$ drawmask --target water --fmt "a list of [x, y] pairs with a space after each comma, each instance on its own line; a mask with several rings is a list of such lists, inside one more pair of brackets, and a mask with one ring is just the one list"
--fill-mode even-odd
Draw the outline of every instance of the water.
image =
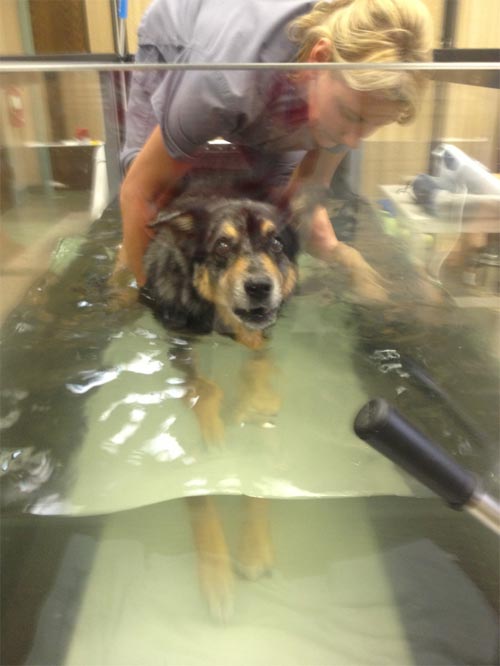
[[[112, 207], [72, 249], [75, 257], [61, 278], [50, 272], [34, 286], [4, 326], [2, 350], [2, 483], [4, 556], [3, 597], [5, 644], [3, 663], [63, 664], [279, 663], [286, 650], [286, 663], [494, 664], [497, 639], [494, 607], [498, 598], [498, 542], [471, 518], [449, 511], [417, 484], [356, 439], [350, 426], [357, 411], [370, 397], [383, 396], [481, 478], [487, 490], [498, 494], [498, 364], [482, 339], [484, 328], [475, 326], [445, 298], [438, 305], [428, 297], [397, 243], [380, 245], [362, 228], [359, 239], [380, 263], [391, 287], [391, 306], [364, 306], [347, 294], [344, 276], [304, 259], [300, 291], [286, 308], [272, 335], [273, 396], [280, 395], [281, 406], [256, 420], [241, 408], [242, 378], [254, 356], [218, 334], [194, 341], [165, 332], [144, 306], [113, 307], [106, 287], [119, 234], [116, 211]], [[218, 495], [230, 539], [237, 540], [239, 494], [272, 497], [272, 522], [276, 553], [275, 574], [255, 583], [237, 582], [232, 626], [222, 629], [211, 621], [198, 591], [195, 561], [184, 503], [177, 498], [209, 492]], [[173, 348], [193, 345], [204, 376], [217, 382], [224, 392], [224, 438], [218, 445], [204, 446], [186, 399], [185, 378], [168, 359]]]
[[[236, 579], [234, 617], [226, 625], [212, 621], [200, 596], [185, 502], [175, 500], [136, 510], [92, 518], [16, 517], [3, 519], [3, 554], [9, 577], [3, 577], [3, 663], [10, 664], [220, 664], [365, 664], [495, 664], [498, 645], [498, 625], [494, 606], [499, 591], [493, 576], [498, 550], [495, 537], [468, 518], [449, 511], [436, 500], [379, 497], [298, 501], [273, 500], [270, 512], [276, 562], [273, 575], [254, 582]], [[233, 553], [241, 527], [239, 497], [217, 498]]]

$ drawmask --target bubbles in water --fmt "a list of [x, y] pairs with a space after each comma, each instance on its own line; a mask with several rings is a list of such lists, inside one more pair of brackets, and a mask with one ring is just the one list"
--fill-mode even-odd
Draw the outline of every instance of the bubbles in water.
[[459, 454], [465, 456], [469, 456], [474, 454], [474, 448], [469, 440], [459, 436], [457, 449]]
[[22, 412], [18, 409], [12, 410], [4, 416], [0, 418], [0, 430], [7, 429], [13, 426], [18, 420]]
[[6, 505], [18, 500], [40, 488], [52, 476], [54, 465], [47, 451], [35, 451], [33, 447], [0, 450], [0, 477], [2, 481], [2, 503]]

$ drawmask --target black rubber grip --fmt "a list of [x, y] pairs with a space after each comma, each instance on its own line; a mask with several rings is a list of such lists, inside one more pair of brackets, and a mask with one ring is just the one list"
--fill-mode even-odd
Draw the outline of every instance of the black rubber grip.
[[456, 509], [463, 507], [470, 499], [477, 485], [476, 478], [471, 472], [462, 468], [445, 452], [405, 419], [383, 399], [373, 399], [360, 410], [354, 421], [354, 432], [378, 451], [412, 475]]

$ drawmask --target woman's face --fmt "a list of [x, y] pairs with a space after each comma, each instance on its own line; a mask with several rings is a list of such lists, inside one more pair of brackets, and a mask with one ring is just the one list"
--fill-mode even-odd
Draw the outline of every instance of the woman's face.
[[[365, 138], [381, 127], [396, 121], [402, 112], [401, 103], [384, 98], [380, 93], [355, 91], [346, 84], [341, 75], [324, 70], [311, 70], [304, 75], [305, 91], [307, 99], [309, 124], [314, 138], [320, 147], [330, 148], [338, 144], [344, 144], [352, 148], [357, 147], [361, 139]], [[315, 63], [330, 62], [331, 44], [327, 39], [320, 39], [311, 51], [308, 62]]]
[[309, 125], [314, 138], [319, 146], [325, 148], [330, 148], [338, 144], [343, 144], [355, 149], [359, 144], [360, 140], [370, 135], [382, 126], [390, 124], [397, 120], [402, 110], [400, 103], [386, 99], [379, 94], [372, 92], [361, 92], [351, 89], [339, 76], [327, 71], [315, 71], [310, 74], [308, 84], [307, 96]]

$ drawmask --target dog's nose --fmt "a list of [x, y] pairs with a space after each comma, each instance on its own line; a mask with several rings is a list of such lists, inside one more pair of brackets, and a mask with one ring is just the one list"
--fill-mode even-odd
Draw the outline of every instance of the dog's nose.
[[249, 297], [255, 300], [261, 301], [267, 298], [270, 294], [272, 287], [272, 282], [267, 279], [253, 279], [246, 281], [244, 287], [246, 292]]

